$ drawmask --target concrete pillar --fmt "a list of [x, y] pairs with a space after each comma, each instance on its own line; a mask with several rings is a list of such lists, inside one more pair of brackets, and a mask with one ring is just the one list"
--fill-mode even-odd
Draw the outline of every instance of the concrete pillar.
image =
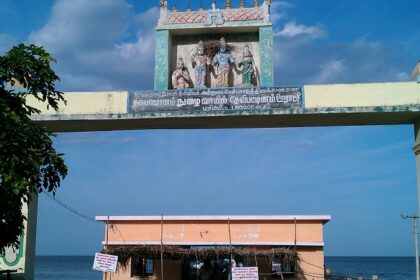
[[265, 87], [272, 87], [274, 84], [274, 68], [273, 64], [274, 60], [273, 45], [273, 33], [272, 26], [264, 26], [259, 28], [260, 57], [260, 86]]
[[[417, 183], [417, 187], [418, 207], [418, 211], [420, 211], [420, 122], [420, 118], [416, 120], [414, 124], [415, 144], [413, 148], [414, 154], [415, 152], [416, 161], [416, 165]], [[420, 260], [416, 259], [416, 279], [419, 279], [419, 271], [418, 273], [419, 267], [419, 261]], [[418, 238], [417, 234], [414, 238], [416, 238], [415, 242], [416, 248], [417, 251], [418, 250], [417, 246]], [[416, 250], [416, 256], [416, 258], [418, 253]], [[420, 217], [420, 212], [419, 213], [418, 217], [419, 215]], [[416, 232], [416, 227], [415, 230]]]
[[154, 89], [156, 90], [167, 90], [169, 87], [169, 49], [170, 45], [169, 30], [157, 30], [155, 36], [156, 43], [155, 48], [155, 66]]
[[32, 194], [32, 199], [28, 206], [28, 210], [26, 236], [26, 241], [25, 264], [25, 274], [24, 279], [34, 279], [35, 260], [36, 244], [36, 232], [37, 226], [38, 204], [38, 195]]
[[415, 123], [414, 124], [415, 144], [415, 145], [413, 148], [414, 154], [415, 152], [416, 162], [417, 184], [417, 189], [418, 203], [419, 211], [420, 209], [420, 162], [420, 119], [417, 119]]
[[[24, 231], [20, 238], [20, 245], [18, 250], [9, 252], [8, 256], [0, 256], [0, 270], [11, 270], [18, 271], [12, 275], [14, 280], [29, 280], [34, 279], [35, 251], [37, 218], [38, 200], [38, 195], [33, 194], [30, 204], [23, 204], [22, 212], [27, 218], [27, 222], [24, 222]], [[5, 279], [6, 276], [0, 274], [0, 279]]]

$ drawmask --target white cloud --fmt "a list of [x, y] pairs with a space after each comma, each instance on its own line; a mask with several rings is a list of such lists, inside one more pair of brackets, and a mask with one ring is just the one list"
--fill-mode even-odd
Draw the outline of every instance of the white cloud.
[[398, 81], [409, 81], [411, 78], [409, 74], [405, 72], [401, 72], [397, 74], [397, 77]]
[[[59, 62], [54, 66], [61, 79], [60, 90], [123, 90], [149, 89], [153, 87], [154, 64], [154, 28], [159, 15], [159, 9], [155, 7], [138, 14], [134, 13], [126, 0], [103, 0], [99, 1], [81, 0], [70, 1], [64, 0], [57, 0], [53, 7], [51, 17], [43, 27], [30, 35], [29, 41], [44, 46]], [[385, 81], [402, 81], [409, 80], [408, 69], [401, 68], [399, 47], [385, 45], [380, 42], [371, 42], [363, 38], [347, 43], [327, 41], [328, 29], [322, 25], [305, 25], [295, 21], [287, 21], [281, 30], [275, 32], [275, 54], [276, 80], [277, 84], [334, 83]], [[287, 9], [294, 8], [290, 3], [283, 1], [274, 1], [272, 7], [273, 23], [281, 27], [281, 23], [287, 16]]]
[[277, 85], [296, 84], [341, 83], [408, 81], [410, 76], [405, 74], [411, 69], [405, 69], [405, 64], [401, 63], [403, 55], [398, 46], [388, 44], [386, 45], [378, 41], [369, 41], [364, 38], [359, 38], [351, 42], [332, 42], [317, 38], [306, 36], [298, 36], [294, 37], [275, 37], [275, 54], [276, 62], [275, 67], [276, 79]]
[[324, 31], [323, 27], [319, 26], [306, 26], [302, 24], [297, 24], [294, 22], [289, 22], [287, 23], [286, 23], [283, 29], [279, 31], [275, 32], [275, 36], [287, 37], [290, 38], [300, 36], [308, 36], [314, 38], [318, 38], [326, 36], [326, 32]]
[[294, 7], [293, 5], [288, 2], [284, 1], [276, 1], [272, 3], [271, 8], [271, 21], [275, 24], [286, 17], [286, 10]]
[[343, 74], [346, 68], [342, 60], [330, 60], [332, 61], [328, 61], [322, 68], [321, 71], [315, 79], [317, 84], [318, 83], [325, 83], [329, 81], [334, 79], [334, 78]]
[[57, 0], [53, 6], [51, 17], [44, 27], [30, 35], [30, 40], [44, 44], [56, 52], [77, 52], [81, 49], [98, 49], [105, 48], [113, 43], [123, 35], [127, 27], [127, 23], [125, 19], [129, 17], [130, 6], [122, 0], [103, 0], [99, 1], [79, 0], [68, 1], [66, 0]]
[[[139, 14], [133, 14], [130, 5], [124, 0], [103, 0], [99, 1], [81, 0], [70, 1], [64, 0], [59, 0], [53, 6], [52, 15], [48, 22], [39, 30], [32, 33], [29, 40], [45, 47], [57, 60], [56, 70], [62, 80], [60, 86], [61, 90], [96, 90], [135, 89], [148, 88], [152, 87], [154, 63], [154, 32], [153, 28], [158, 18], [158, 8], [153, 8]], [[136, 30], [130, 35], [130, 28], [134, 26]]]
[[8, 34], [2, 33], [0, 33], [0, 55], [2, 55], [9, 50], [12, 46], [16, 44], [16, 41], [14, 37]]
[[134, 16], [134, 22], [136, 25], [145, 29], [152, 28], [154, 28], [157, 22], [157, 20], [159, 16], [159, 10], [157, 7], [153, 7], [145, 11]]

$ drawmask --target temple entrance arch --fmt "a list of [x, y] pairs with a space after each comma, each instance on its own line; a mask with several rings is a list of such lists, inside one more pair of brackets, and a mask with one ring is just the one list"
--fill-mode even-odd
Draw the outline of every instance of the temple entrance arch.
[[[270, 108], [272, 109], [234, 111], [226, 110], [219, 112], [203, 112], [196, 109], [167, 111], [154, 111], [144, 112], [130, 106], [138, 99], [139, 92], [67, 93], [68, 98], [73, 101], [58, 115], [44, 113], [35, 120], [46, 124], [56, 131], [99, 131], [122, 130], [151, 129], [184, 129], [243, 128], [288, 127], [304, 127], [378, 125], [393, 125], [400, 124], [412, 126], [415, 133], [419, 132], [419, 90], [420, 85], [414, 82], [404, 83], [333, 85], [306, 85], [298, 87], [298, 93], [303, 92], [304, 102], [289, 108]], [[81, 113], [82, 104], [89, 103], [88, 99], [99, 101], [100, 106], [96, 109], [90, 108], [90, 113]], [[391, 106], [380, 106], [380, 104], [393, 104], [399, 105]], [[280, 92], [284, 88], [271, 88]], [[415, 135], [417, 146], [420, 138]], [[359, 97], [351, 100], [350, 96]], [[104, 113], [104, 108], [111, 110]], [[228, 93], [224, 93], [228, 99]], [[97, 113], [92, 112], [97, 109]]]
[[[34, 100], [30, 101], [33, 106], [41, 109], [42, 113], [33, 117], [35, 121], [45, 124], [55, 132], [71, 132], [152, 129], [199, 129], [296, 127], [375, 125], [394, 125], [399, 124], [412, 125], [415, 132], [415, 152], [417, 164], [417, 175], [420, 181], [420, 84], [415, 82], [393, 83], [302, 85], [286, 87], [274, 87], [272, 29], [268, 7], [271, 1], [266, 0], [261, 8], [249, 9], [218, 9], [214, 7], [210, 10], [191, 13], [171, 12], [163, 4], [156, 34], [155, 90], [146, 91], [65, 93], [69, 106], [62, 106], [58, 113], [48, 110]], [[216, 46], [216, 50], [200, 53], [200, 46], [210, 48]], [[35, 251], [26, 250], [26, 261], [32, 259]], [[33, 223], [27, 227], [34, 234], [36, 220], [30, 219]], [[244, 77], [244, 64], [248, 65], [248, 76]], [[31, 240], [26, 248], [33, 248], [35, 241]], [[30, 214], [36, 215], [35, 208]], [[197, 79], [200, 74], [205, 77]], [[218, 76], [225, 77], [219, 81]]]

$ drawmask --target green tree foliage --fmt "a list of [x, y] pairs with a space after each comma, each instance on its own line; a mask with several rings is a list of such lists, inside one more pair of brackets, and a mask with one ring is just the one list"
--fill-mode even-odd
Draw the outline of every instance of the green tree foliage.
[[[26, 218], [22, 213], [22, 206], [31, 200], [31, 196], [43, 191], [55, 192], [67, 174], [67, 169], [63, 159], [63, 154], [57, 153], [53, 147], [52, 135], [46, 127], [31, 120], [31, 115], [40, 114], [39, 110], [27, 104], [27, 97], [31, 96], [57, 111], [60, 102], [65, 102], [62, 92], [55, 90], [55, 82], [60, 80], [49, 64], [56, 61], [41, 47], [33, 45], [27, 46], [22, 44], [13, 48], [5, 55], [0, 57], [0, 254], [4, 252], [5, 247], [12, 246], [16, 248], [19, 244], [19, 237], [24, 230], [23, 223]], [[18, 88], [22, 89], [17, 92], [12, 88]]]

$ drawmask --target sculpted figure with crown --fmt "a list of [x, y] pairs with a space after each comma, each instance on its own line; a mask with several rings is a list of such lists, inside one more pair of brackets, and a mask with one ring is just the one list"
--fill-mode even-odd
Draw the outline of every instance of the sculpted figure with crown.
[[204, 41], [200, 41], [197, 46], [195, 54], [191, 57], [192, 63], [192, 67], [194, 68], [195, 72], [195, 88], [206, 88], [207, 74], [208, 65], [210, 64], [210, 60], [205, 54], [205, 48], [203, 42]]
[[242, 65], [242, 86], [254, 86], [253, 82], [255, 75], [255, 63], [253, 57], [249, 48], [249, 46], [245, 46], [243, 53], [243, 58], [241, 62], [240, 62], [238, 66], [241, 67]]
[[218, 87], [229, 87], [229, 75], [232, 67], [231, 66], [235, 61], [234, 57], [229, 53], [227, 49], [227, 45], [225, 39], [222, 37], [220, 41], [220, 45], [219, 52], [214, 56], [213, 61], [213, 65], [217, 66], [217, 81], [216, 83]]

